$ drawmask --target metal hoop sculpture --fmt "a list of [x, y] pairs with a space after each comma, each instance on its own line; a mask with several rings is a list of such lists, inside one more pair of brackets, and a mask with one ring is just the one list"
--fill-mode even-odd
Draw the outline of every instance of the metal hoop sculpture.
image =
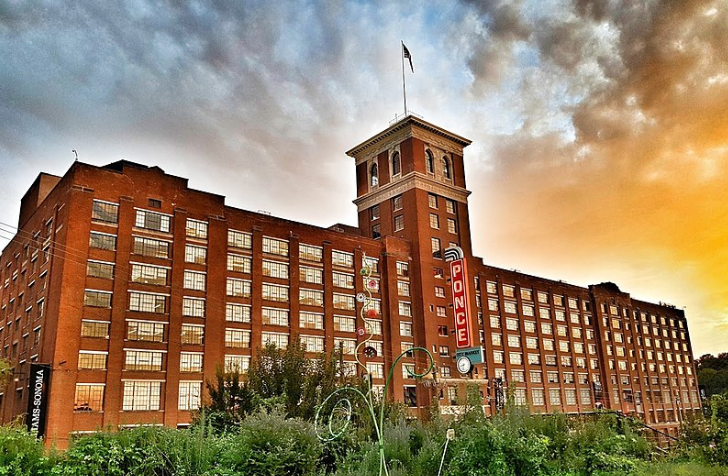
[[[394, 370], [401, 359], [405, 357], [410, 357], [416, 352], [424, 352], [429, 362], [426, 370], [420, 374], [407, 368], [409, 376], [419, 379], [431, 374], [436, 377], [434, 372], [435, 364], [433, 356], [425, 347], [414, 347], [398, 355], [391, 365], [384, 387], [382, 397], [379, 402], [378, 415], [375, 405], [372, 377], [364, 363], [360, 359], [360, 350], [366, 352], [373, 337], [374, 326], [376, 311], [373, 306], [374, 301], [370, 290], [374, 288], [373, 281], [366, 278], [371, 278], [372, 271], [364, 253], [363, 259], [364, 266], [360, 271], [366, 282], [366, 293], [358, 293], [357, 300], [363, 304], [359, 314], [363, 321], [368, 337], [358, 344], [355, 349], [355, 359], [358, 366], [362, 368], [366, 384], [365, 392], [350, 386], [342, 387], [332, 392], [318, 407], [315, 418], [315, 427], [317, 435], [322, 441], [331, 441], [338, 438], [345, 433], [351, 422], [353, 407], [352, 398], [360, 398], [364, 404], [371, 419], [375, 430], [380, 458], [379, 475], [389, 475], [384, 452], [384, 441], [383, 432], [385, 400]], [[330, 410], [325, 414], [325, 409], [331, 404]]]

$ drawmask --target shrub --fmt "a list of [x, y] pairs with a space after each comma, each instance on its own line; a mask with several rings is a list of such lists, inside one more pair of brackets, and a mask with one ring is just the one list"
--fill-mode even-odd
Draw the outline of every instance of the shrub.
[[47, 474], [53, 464], [53, 457], [45, 457], [43, 444], [23, 428], [12, 426], [2, 426], [0, 430], [0, 475], [25, 476]]
[[302, 476], [316, 474], [316, 470], [322, 457], [322, 444], [316, 435], [312, 424], [299, 419], [286, 419], [282, 407], [278, 407], [267, 412], [261, 410], [248, 417], [241, 425], [240, 432], [227, 440], [220, 464], [227, 469], [244, 474], [267, 476], [281, 475]]

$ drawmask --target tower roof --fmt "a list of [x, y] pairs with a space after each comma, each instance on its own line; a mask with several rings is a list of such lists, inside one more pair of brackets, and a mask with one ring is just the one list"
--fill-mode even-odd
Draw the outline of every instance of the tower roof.
[[364, 150], [376, 144], [394, 134], [408, 127], [416, 127], [437, 135], [455, 143], [461, 147], [465, 147], [471, 144], [471, 140], [455, 134], [415, 116], [409, 115], [400, 121], [394, 124], [385, 130], [373, 136], [346, 152], [347, 156], [354, 157]]

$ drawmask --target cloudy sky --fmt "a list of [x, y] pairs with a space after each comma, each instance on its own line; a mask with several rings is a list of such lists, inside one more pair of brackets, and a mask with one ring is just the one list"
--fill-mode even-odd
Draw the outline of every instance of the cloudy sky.
[[225, 195], [230, 205], [324, 226], [339, 222], [356, 224], [354, 164], [343, 152], [387, 126], [402, 110], [400, 39], [412, 53], [416, 73], [407, 73], [408, 108], [428, 120], [474, 141], [465, 151], [475, 252], [491, 264], [581, 285], [611, 280], [638, 299], [669, 302], [687, 311], [696, 355], [728, 351], [728, 3], [724, 0], [660, 0], [364, 1], [121, 1], [3, 0], [0, 11], [0, 223], [16, 224], [20, 197], [40, 171], [62, 175], [72, 163], [74, 148], [83, 162], [101, 165], [121, 158], [161, 167], [170, 174], [189, 177], [192, 187]]

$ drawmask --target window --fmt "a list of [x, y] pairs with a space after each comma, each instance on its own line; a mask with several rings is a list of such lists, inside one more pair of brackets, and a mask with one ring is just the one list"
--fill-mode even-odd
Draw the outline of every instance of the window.
[[156, 381], [124, 381], [123, 402], [122, 407], [123, 411], [139, 411], [160, 410], [160, 399], [162, 382]]
[[187, 244], [185, 247], [185, 262], [199, 264], [204, 265], [206, 262], [206, 248], [198, 246]]
[[379, 261], [377, 258], [373, 258], [367, 256], [363, 258], [362, 263], [362, 267], [370, 269], [371, 273], [378, 274], [379, 272]]
[[78, 358], [78, 370], [102, 370], [106, 369], [107, 352], [87, 351], [80, 351]]
[[356, 328], [356, 319], [352, 317], [342, 316], [338, 316], [334, 315], [334, 330], [341, 332], [355, 332]]
[[316, 290], [306, 289], [301, 288], [299, 292], [299, 302], [303, 305], [323, 307], [323, 299], [324, 295], [323, 291]]
[[137, 283], [166, 286], [167, 284], [168, 272], [168, 268], [143, 264], [132, 263], [131, 272], [131, 281]]
[[401, 210], [403, 208], [403, 204], [402, 197], [400, 194], [399, 196], [393, 197], [392, 200], [392, 207], [393, 211]]
[[262, 267], [262, 271], [264, 276], [281, 279], [288, 279], [289, 275], [289, 268], [287, 263], [279, 262], [275, 261], [263, 260]]
[[506, 301], [504, 303], [504, 311], [511, 314], [515, 314], [517, 313], [516, 302]]
[[89, 260], [87, 263], [87, 276], [99, 278], [104, 279], [114, 279], [114, 263], [109, 263]]
[[136, 210], [135, 227], [145, 229], [169, 233], [171, 218], [169, 215], [165, 215], [155, 212], [143, 210]]
[[457, 233], [456, 220], [448, 217], [447, 222], [447, 226], [448, 232], [452, 234], [456, 234]]
[[431, 213], [429, 215], [429, 219], [430, 227], [434, 229], [439, 229], [440, 227], [439, 221], [439, 217], [437, 214]]
[[[299, 327], [306, 329], [318, 329], [322, 330], [324, 328], [323, 319], [323, 315], [318, 313], [314, 313], [302, 311], [299, 315]], [[334, 319], [336, 325], [336, 315]]]
[[108, 234], [91, 231], [90, 236], [89, 243], [89, 247], [92, 248], [107, 250], [112, 250], [112, 251], [116, 249], [116, 236]]
[[340, 348], [344, 354], [353, 354], [355, 350], [357, 344], [356, 339], [336, 338], [335, 336], [334, 341], [334, 348], [338, 351]]
[[432, 253], [433, 257], [438, 258], [442, 258], [441, 245], [440, 239], [432, 237], [431, 240]]
[[354, 268], [354, 258], [353, 254], [335, 250], [332, 250], [332, 264], [335, 266], [350, 268]]
[[398, 306], [398, 310], [400, 315], [403, 316], [411, 317], [412, 315], [411, 303], [402, 301], [399, 301]]
[[354, 287], [354, 276], [352, 275], [335, 272], [333, 274], [333, 285], [340, 288], [353, 289]]
[[455, 212], [455, 203], [454, 201], [450, 199], [446, 199], [446, 207], [447, 213], [452, 214], [456, 213]]
[[165, 324], [157, 322], [135, 321], [127, 321], [127, 339], [136, 341], [163, 342], [164, 338]]
[[520, 337], [515, 335], [508, 335], [508, 346], [511, 347], [520, 347]]
[[372, 238], [376, 239], [381, 237], [381, 226], [380, 224], [376, 224], [372, 226]]
[[401, 160], [399, 152], [395, 151], [392, 155], [391, 161], [392, 171], [392, 176], [396, 176], [401, 174]]
[[[429, 208], [437, 209], [438, 207], [438, 200], [436, 195], [432, 194], [428, 194], [428, 202]], [[435, 214], [430, 214], [430, 219], [432, 224], [432, 217], [433, 215], [438, 216]], [[439, 228], [439, 224], [438, 226], [435, 228]]]
[[301, 260], [315, 262], [322, 262], [323, 251], [321, 247], [305, 244], [299, 244], [299, 257]]
[[187, 324], [182, 324], [181, 335], [181, 343], [184, 344], [198, 345], [202, 345], [204, 340], [204, 326], [195, 325]]
[[228, 230], [228, 246], [230, 247], [249, 250], [252, 249], [252, 234], [250, 233], [232, 230]]
[[112, 292], [91, 290], [85, 290], [84, 299], [84, 305], [90, 307], [111, 308]]
[[436, 297], [444, 298], [445, 296], [445, 288], [441, 286], [435, 286], [435, 293]]
[[226, 288], [226, 292], [227, 296], [242, 297], [249, 298], [251, 294], [251, 281], [234, 278], [227, 278]]
[[540, 371], [531, 371], [529, 372], [530, 378], [530, 382], [533, 383], [542, 383], [542, 372]]
[[436, 309], [436, 315], [439, 317], [447, 317], [446, 308], [445, 306], [437, 306]]
[[374, 378], [384, 378], [384, 366], [382, 363], [378, 363], [366, 362], [367, 373], [369, 374]]
[[407, 277], [409, 276], [408, 269], [408, 263], [398, 261], [396, 264], [396, 268], [397, 276], [403, 277]]
[[577, 403], [577, 399], [576, 390], [574, 389], [565, 389], [565, 401], [566, 405], [576, 405]]
[[180, 372], [202, 372], [203, 354], [198, 352], [181, 352], [180, 357]]
[[163, 354], [162, 352], [135, 350], [127, 350], [125, 360], [125, 369], [128, 370], [151, 371], [162, 371], [162, 364]]
[[511, 373], [511, 381], [514, 382], [518, 382], [520, 383], [525, 382], [525, 374], [523, 370], [512, 370]]
[[289, 288], [286, 286], [263, 283], [262, 288], [262, 299], [279, 302], [289, 302]]
[[507, 318], [506, 321], [506, 329], [511, 330], [518, 330], [518, 320], [513, 318]]
[[525, 332], [534, 333], [536, 332], [536, 322], [532, 321], [524, 321], [524, 328]]
[[232, 329], [225, 329], [225, 346], [233, 348], [250, 348], [250, 343], [251, 331], [246, 330]]
[[232, 373], [246, 373], [249, 369], [251, 358], [250, 356], [234, 355], [225, 355], [225, 371]]
[[96, 384], [78, 383], [76, 387], [74, 403], [74, 411], [79, 411], [88, 412], [99, 411], [103, 409], [104, 384]]
[[164, 295], [138, 292], [129, 292], [130, 298], [129, 310], [131, 311], [157, 313], [166, 313], [166, 296]]
[[522, 365], [523, 363], [522, 354], [518, 353], [510, 353], [509, 351], [509, 361], [511, 364], [518, 365]]
[[202, 382], [196, 381], [179, 381], [178, 406], [178, 410], [196, 410], [200, 407]]
[[230, 271], [243, 273], [250, 274], [252, 267], [252, 258], [248, 256], [239, 255], [235, 254], [227, 254], [227, 270]]
[[541, 327], [542, 334], [552, 334], [552, 325], [549, 323], [543, 323], [542, 322]]
[[406, 322], [400, 322], [400, 335], [406, 337], [412, 337], [413, 335], [413, 330], [412, 323]]
[[494, 362], [497, 363], [503, 363], [504, 361], [504, 355], [502, 351], [495, 351], [493, 352]]
[[333, 306], [335, 309], [346, 310], [355, 310], [355, 300], [354, 296], [347, 295], [343, 294], [335, 293], [333, 295]]
[[188, 289], [200, 291], [206, 291], [206, 273], [202, 272], [198, 272], [186, 270], [185, 269], [184, 274], [183, 288]]
[[182, 315], [188, 317], [196, 317], [205, 318], [205, 298], [196, 298], [184, 296], [183, 299], [183, 306]]
[[426, 169], [427, 173], [432, 174], [434, 174], [434, 163], [435, 163], [433, 154], [432, 153], [428, 148], [425, 152], [425, 161]]
[[317, 268], [302, 266], [300, 268], [300, 278], [302, 282], [305, 282], [317, 284], [322, 284], [322, 269]]
[[532, 389], [532, 405], [535, 406], [545, 406], [544, 391], [543, 389]]
[[263, 345], [274, 344], [276, 348], [283, 349], [287, 348], [289, 336], [285, 334], [266, 332], [262, 332], [262, 341]]
[[370, 168], [369, 170], [370, 174], [370, 187], [374, 187], [378, 186], [378, 167], [376, 163], [373, 163]]
[[302, 348], [307, 352], [313, 352], [320, 353], [324, 352], [324, 337], [320, 336], [302, 335], [300, 337]]
[[118, 209], [119, 205], [115, 203], [101, 201], [99, 200], [93, 200], [92, 211], [92, 220], [94, 221], [108, 223], [118, 223]]
[[170, 245], [169, 242], [148, 238], [134, 236], [134, 254], [145, 256], [169, 259], [169, 249]]
[[289, 312], [287, 309], [271, 308], [267, 308], [263, 307], [262, 310], [262, 320], [263, 324], [269, 325], [282, 326], [289, 326]]
[[207, 239], [208, 233], [208, 223], [204, 221], [197, 220], [191, 219], [187, 219], [186, 224], [186, 236], [192, 238]]
[[264, 253], [272, 254], [287, 257], [289, 253], [289, 245], [287, 241], [264, 236], [263, 239], [263, 244], [262, 248]]
[[526, 337], [526, 347], [529, 349], [538, 349], [538, 339], [534, 337]]
[[450, 180], [452, 179], [452, 175], [451, 164], [449, 160], [446, 156], [442, 157], [443, 176], [446, 180]]
[[495, 334], [491, 334], [491, 341], [492, 345], [497, 346], [502, 346], [502, 336], [503, 335], [494, 333]]
[[109, 327], [110, 323], [103, 321], [96, 321], [82, 320], [81, 325], [81, 337], [100, 338], [108, 338], [109, 334]]
[[552, 388], [554, 389], [549, 389], [549, 396], [550, 404], [556, 406], [562, 405], [561, 404], [561, 398], [560, 389], [556, 388]]

